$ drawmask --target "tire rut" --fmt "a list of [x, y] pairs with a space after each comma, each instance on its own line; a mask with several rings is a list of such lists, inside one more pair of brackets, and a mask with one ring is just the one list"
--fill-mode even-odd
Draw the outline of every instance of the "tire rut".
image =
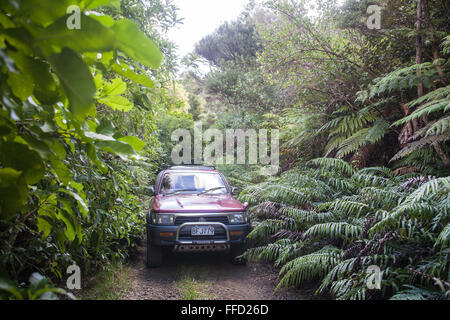
[[268, 265], [259, 263], [249, 263], [244, 266], [231, 265], [222, 253], [192, 253], [186, 254], [166, 252], [162, 266], [158, 268], [146, 268], [145, 263], [146, 246], [140, 246], [137, 255], [130, 265], [132, 274], [132, 287], [124, 298], [134, 300], [212, 299], [225, 300], [303, 300], [318, 299], [313, 294], [315, 288], [289, 289], [283, 289], [273, 295], [273, 291], [278, 281], [278, 272]]

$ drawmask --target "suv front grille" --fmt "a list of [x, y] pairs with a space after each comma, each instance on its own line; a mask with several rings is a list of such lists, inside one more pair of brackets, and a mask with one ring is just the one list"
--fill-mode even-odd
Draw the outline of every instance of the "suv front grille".
[[177, 216], [175, 220], [175, 225], [180, 225], [187, 222], [199, 222], [201, 217], [202, 218], [203, 218], [205, 222], [217, 222], [225, 224], [229, 223], [228, 217], [226, 216], [200, 216], [202, 217], [196, 216]]

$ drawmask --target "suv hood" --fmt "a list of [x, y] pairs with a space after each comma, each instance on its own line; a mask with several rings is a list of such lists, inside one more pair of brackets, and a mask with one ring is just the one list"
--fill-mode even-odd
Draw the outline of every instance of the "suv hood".
[[233, 198], [230, 194], [210, 195], [180, 194], [175, 195], [156, 195], [152, 202], [152, 209], [156, 212], [164, 212], [168, 213], [183, 212], [233, 212], [244, 211], [245, 207], [238, 201]]

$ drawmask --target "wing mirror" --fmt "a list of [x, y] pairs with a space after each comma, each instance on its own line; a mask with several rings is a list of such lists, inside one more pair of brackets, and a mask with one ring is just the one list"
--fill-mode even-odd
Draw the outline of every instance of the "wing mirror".
[[152, 186], [148, 187], [146, 187], [144, 188], [145, 192], [146, 195], [153, 196], [155, 194], [154, 187]]
[[239, 188], [237, 187], [231, 187], [231, 192], [233, 195], [237, 195], [239, 191]]

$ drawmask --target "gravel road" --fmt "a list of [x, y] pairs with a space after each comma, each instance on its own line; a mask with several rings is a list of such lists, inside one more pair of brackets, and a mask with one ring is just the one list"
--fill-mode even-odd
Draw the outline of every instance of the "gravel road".
[[176, 254], [169, 252], [165, 255], [163, 265], [159, 268], [145, 268], [145, 261], [146, 247], [142, 245], [139, 249], [138, 254], [131, 264], [131, 275], [132, 283], [131, 288], [123, 298], [133, 300], [152, 299], [157, 300], [180, 299], [201, 299], [240, 300], [244, 299], [255, 300], [307, 300], [314, 299], [314, 288], [304, 288], [300, 290], [284, 289], [275, 294], [272, 293], [277, 284], [278, 272], [268, 265], [257, 263], [249, 263], [245, 266], [235, 266], [227, 262], [223, 254], [217, 253]]

